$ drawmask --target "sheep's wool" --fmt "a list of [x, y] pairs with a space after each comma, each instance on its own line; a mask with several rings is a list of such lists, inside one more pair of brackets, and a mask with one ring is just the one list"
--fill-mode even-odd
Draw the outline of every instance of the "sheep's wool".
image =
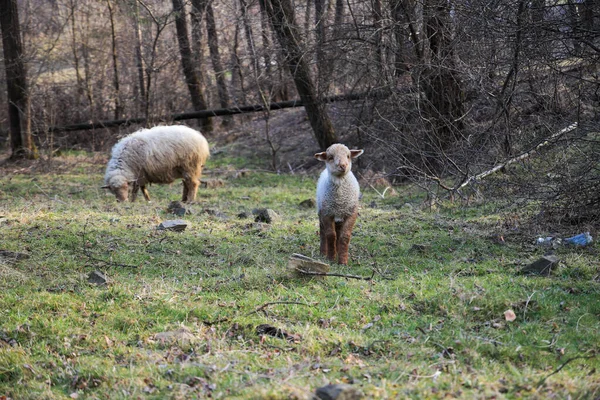
[[329, 173], [327, 168], [321, 174], [317, 184], [317, 206], [319, 215], [330, 216], [334, 217], [335, 222], [340, 222], [354, 213], [359, 202], [360, 188], [357, 180], [352, 172], [350, 171], [341, 177], [337, 177]]

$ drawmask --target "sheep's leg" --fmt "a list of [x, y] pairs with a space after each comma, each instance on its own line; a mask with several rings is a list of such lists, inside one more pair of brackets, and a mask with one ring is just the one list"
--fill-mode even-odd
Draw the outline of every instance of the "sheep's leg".
[[184, 202], [184, 203], [188, 201], [188, 195], [189, 191], [188, 186], [188, 181], [185, 179], [183, 179], [183, 185], [182, 202]]
[[343, 221], [336, 224], [337, 243], [338, 257], [338, 263], [346, 265], [348, 262], [348, 251], [353, 227], [357, 218], [358, 213], [356, 210], [353, 214], [348, 217]]
[[336, 237], [335, 222], [333, 217], [325, 216], [320, 216], [320, 240], [321, 244], [320, 249], [321, 255], [326, 256], [330, 260], [334, 261], [336, 256]]
[[147, 189], [145, 185], [144, 184], [141, 188], [143, 195], [146, 200], [146, 201], [150, 202], [151, 200]]
[[134, 182], [132, 186], [131, 202], [135, 202], [139, 188], [139, 186], [137, 182]]

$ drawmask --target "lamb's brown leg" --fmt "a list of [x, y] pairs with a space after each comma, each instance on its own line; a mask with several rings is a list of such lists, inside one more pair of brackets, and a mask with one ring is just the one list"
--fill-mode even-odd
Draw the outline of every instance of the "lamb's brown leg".
[[338, 259], [338, 263], [346, 265], [348, 262], [348, 252], [352, 231], [358, 215], [357, 210], [353, 214], [348, 217], [343, 221], [336, 224]]
[[336, 256], [336, 234], [334, 218], [327, 216], [320, 216], [319, 220], [320, 224], [321, 255], [326, 256], [330, 260], [334, 261]]

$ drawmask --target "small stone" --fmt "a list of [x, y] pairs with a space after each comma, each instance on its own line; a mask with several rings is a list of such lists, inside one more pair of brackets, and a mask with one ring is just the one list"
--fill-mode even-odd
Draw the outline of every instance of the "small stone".
[[181, 216], [185, 216], [186, 214], [190, 214], [192, 213], [190, 209], [186, 208], [181, 202], [177, 201], [174, 201], [170, 202], [167, 208], [168, 212], [181, 217]]
[[209, 215], [225, 220], [229, 218], [227, 215], [220, 211], [215, 209], [205, 209], [204, 212]]
[[162, 230], [183, 231], [187, 228], [188, 224], [186, 221], [182, 220], [167, 220], [158, 225], [157, 229]]
[[420, 253], [424, 253], [428, 251], [431, 247], [430, 245], [424, 244], [413, 244], [411, 248], [412, 251], [415, 251]]
[[30, 255], [25, 253], [16, 252], [5, 250], [0, 250], [0, 258], [4, 259], [8, 262], [12, 262], [16, 261], [30, 258]]
[[310, 199], [303, 200], [303, 201], [299, 203], [299, 207], [309, 209], [315, 208], [316, 206], [316, 202], [314, 199], [310, 198]]
[[262, 222], [270, 224], [279, 220], [281, 220], [279, 216], [274, 210], [270, 209], [263, 208], [261, 209], [255, 209], [254, 208], [253, 213], [255, 216], [255, 221], [258, 222]]
[[245, 211], [242, 211], [236, 216], [240, 219], [245, 219], [250, 218], [251, 214]]
[[88, 276], [88, 282], [92, 284], [97, 284], [95, 285], [103, 286], [107, 284], [108, 283], [108, 279], [106, 275], [101, 272], [96, 270], [96, 271], [91, 272]]
[[198, 338], [193, 334], [186, 327], [182, 327], [174, 331], [169, 331], [157, 333], [151, 338], [159, 344], [165, 347], [175, 344], [182, 346], [190, 345], [198, 341]]
[[351, 385], [347, 384], [331, 384], [318, 388], [316, 391], [316, 397], [321, 400], [359, 400], [364, 397], [363, 393], [358, 389]]
[[559, 259], [554, 255], [547, 255], [534, 262], [522, 268], [521, 273], [525, 274], [536, 275], [542, 275], [549, 276], [553, 269], [558, 265]]
[[329, 264], [325, 263], [319, 261], [303, 255], [294, 253], [290, 257], [288, 263], [288, 269], [298, 276], [314, 278], [323, 278], [323, 275], [317, 275], [320, 274], [325, 274], [329, 272], [330, 268]]
[[201, 182], [201, 186], [205, 188], [216, 188], [221, 187], [225, 185], [223, 180], [219, 179], [210, 179], [206, 180], [202, 180]]

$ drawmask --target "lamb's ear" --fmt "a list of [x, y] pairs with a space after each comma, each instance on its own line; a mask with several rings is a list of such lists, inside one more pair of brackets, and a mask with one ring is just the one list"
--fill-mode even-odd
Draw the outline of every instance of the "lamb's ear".
[[350, 151], [351, 155], [351, 158], [354, 159], [358, 157], [364, 153], [364, 150], [360, 149], [361, 150], [352, 150]]
[[327, 153], [325, 152], [320, 152], [322, 153], [317, 153], [313, 156], [317, 159], [321, 161], [327, 161]]

